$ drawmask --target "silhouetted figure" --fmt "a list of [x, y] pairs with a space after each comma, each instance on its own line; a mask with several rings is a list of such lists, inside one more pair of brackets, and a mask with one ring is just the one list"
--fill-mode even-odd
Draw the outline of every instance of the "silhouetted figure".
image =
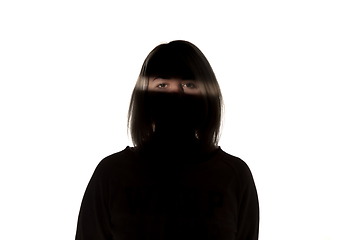
[[79, 214], [76, 236], [76, 240], [116, 240], [134, 239], [139, 240], [213, 239], [226, 240], [258, 240], [259, 220], [259, 206], [255, 184], [250, 170], [244, 161], [223, 151], [218, 145], [223, 107], [221, 91], [212, 68], [203, 54], [194, 44], [184, 41], [173, 41], [167, 44], [162, 44], [153, 49], [144, 62], [132, 95], [128, 115], [128, 127], [134, 145], [103, 159], [96, 168], [85, 192]]

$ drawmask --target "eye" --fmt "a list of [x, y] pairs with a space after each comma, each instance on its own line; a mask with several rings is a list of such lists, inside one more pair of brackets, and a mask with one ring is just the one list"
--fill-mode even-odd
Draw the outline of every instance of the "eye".
[[185, 85], [184, 83], [184, 87], [186, 85], [187, 88], [196, 88], [196, 85], [192, 83], [186, 83]]
[[[165, 86], [164, 85], [168, 86], [167, 85], [167, 84], [162, 83], [160, 84], [159, 84], [155, 87], [159, 88], [164, 88]], [[161, 87], [159, 87], [159, 86], [160, 86]]]

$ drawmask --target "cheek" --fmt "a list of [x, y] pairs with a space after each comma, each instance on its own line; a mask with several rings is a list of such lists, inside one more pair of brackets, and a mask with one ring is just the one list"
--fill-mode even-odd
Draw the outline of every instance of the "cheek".
[[196, 95], [201, 95], [201, 93], [200, 89], [196, 89], [195, 94]]
[[150, 94], [147, 104], [149, 104], [150, 110], [150, 114], [155, 122], [162, 124], [172, 124], [172, 125], [180, 123], [185, 126], [196, 126], [203, 121], [204, 117], [204, 112], [205, 106], [203, 101], [199, 98], [189, 94], [190, 95], [185, 96], [180, 100], [175, 96], [170, 97], [165, 94]]
[[200, 96], [201, 94], [201, 93], [200, 89], [186, 89], [184, 93], [189, 95], [196, 96]]

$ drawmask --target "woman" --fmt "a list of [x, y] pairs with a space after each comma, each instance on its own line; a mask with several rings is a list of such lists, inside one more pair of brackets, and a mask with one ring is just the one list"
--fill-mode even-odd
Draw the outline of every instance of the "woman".
[[226, 153], [218, 146], [223, 105], [221, 91], [212, 68], [203, 53], [192, 43], [185, 41], [173, 41], [158, 46], [151, 51], [145, 60], [131, 98], [128, 116], [128, 126], [134, 147], [128, 147], [103, 159], [96, 168], [85, 192], [79, 214], [76, 236], [76, 240], [101, 239], [220, 239], [252, 240], [258, 239], [259, 219], [259, 207], [256, 189], [250, 169], [241, 159]]

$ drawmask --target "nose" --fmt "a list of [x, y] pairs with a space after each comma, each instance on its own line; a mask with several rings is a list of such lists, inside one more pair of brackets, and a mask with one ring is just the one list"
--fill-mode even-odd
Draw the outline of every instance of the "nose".
[[180, 84], [174, 84], [172, 88], [171, 87], [169, 92], [174, 93], [183, 94], [184, 92], [183, 86], [180, 82]]

